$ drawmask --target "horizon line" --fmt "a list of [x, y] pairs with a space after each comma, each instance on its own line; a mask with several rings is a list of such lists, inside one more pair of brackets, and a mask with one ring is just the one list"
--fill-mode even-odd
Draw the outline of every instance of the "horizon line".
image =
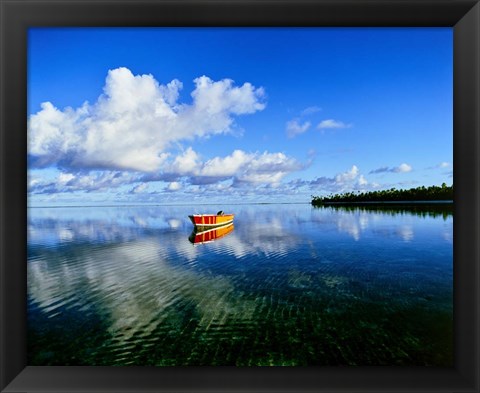
[[[158, 204], [160, 203], [152, 204], [111, 204], [103, 205], [99, 204], [87, 205], [70, 205], [36, 206], [27, 206], [27, 210], [29, 208], [75, 208], [98, 207], [143, 207], [148, 206], [152, 207], [159, 206], [191, 206], [191, 203], [185, 202], [184, 203]], [[264, 205], [285, 204], [311, 204], [311, 202], [238, 202], [234, 203], [227, 203], [223, 205]], [[221, 205], [223, 204], [217, 203], [198, 203], [194, 205], [209, 206]]]

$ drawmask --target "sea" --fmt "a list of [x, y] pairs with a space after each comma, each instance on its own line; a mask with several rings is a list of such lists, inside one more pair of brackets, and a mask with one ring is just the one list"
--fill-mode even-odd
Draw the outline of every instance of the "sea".
[[[154, 206], [33, 207], [28, 210], [27, 308], [29, 365], [168, 366], [453, 366], [453, 205], [313, 206], [306, 204], [269, 204]], [[208, 238], [207, 242], [197, 241], [188, 215], [195, 213], [215, 213], [219, 210], [235, 214], [233, 227]]]

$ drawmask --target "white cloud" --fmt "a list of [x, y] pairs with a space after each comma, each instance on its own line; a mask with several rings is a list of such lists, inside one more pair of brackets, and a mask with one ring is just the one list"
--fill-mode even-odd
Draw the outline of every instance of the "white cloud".
[[88, 192], [105, 190], [119, 187], [123, 185], [138, 182], [138, 174], [133, 174], [128, 172], [110, 171], [92, 171], [86, 174], [82, 173], [72, 174], [67, 172], [59, 174], [55, 180], [48, 180], [39, 178], [33, 183], [29, 183], [29, 192], [33, 194], [47, 194], [66, 193], [80, 191]]
[[138, 185], [131, 190], [131, 193], [136, 194], [141, 193], [147, 189], [148, 187], [148, 183], [142, 183]]
[[190, 147], [180, 155], [176, 156], [172, 164], [167, 166], [166, 166], [165, 170], [171, 173], [182, 175], [194, 174], [198, 169], [201, 164], [199, 155]]
[[293, 158], [287, 156], [283, 153], [270, 153], [266, 152], [262, 153], [247, 153], [241, 150], [235, 150], [231, 155], [224, 157], [216, 157], [207, 161], [197, 173], [197, 181], [201, 181], [201, 177], [205, 180], [225, 179], [231, 177], [237, 184], [246, 182], [251, 183], [268, 183], [266, 184], [278, 183], [287, 174], [302, 168], [301, 164]]
[[182, 82], [176, 79], [174, 79], [169, 83], [165, 86], [161, 85], [160, 84], [159, 89], [163, 98], [164, 98], [165, 102], [171, 106], [175, 106], [178, 99], [180, 90], [182, 90], [183, 86]]
[[336, 175], [335, 178], [336, 183], [343, 183], [348, 182], [354, 180], [357, 176], [359, 172], [357, 165], [353, 165], [351, 169], [349, 171], [342, 173]]
[[349, 128], [353, 125], [347, 124], [341, 121], [339, 121], [332, 119], [322, 120], [317, 126], [317, 129], [338, 129]]
[[281, 153], [258, 152], [250, 153], [240, 150], [235, 150], [229, 156], [217, 157], [203, 161], [198, 153], [190, 147], [176, 157], [167, 159], [164, 166], [165, 171], [146, 175], [138, 172], [118, 171], [91, 171], [87, 173], [80, 172], [73, 174], [66, 172], [60, 173], [55, 181], [43, 181], [37, 178], [29, 183], [29, 192], [34, 193], [56, 193], [80, 191], [93, 191], [117, 188], [126, 184], [139, 183], [130, 190], [128, 194], [138, 194], [145, 191], [149, 182], [164, 181], [170, 182], [164, 191], [177, 191], [183, 188], [182, 183], [189, 185], [217, 185], [223, 190], [226, 185], [221, 182], [228, 181], [230, 186], [234, 183], [236, 188], [246, 183], [267, 184], [275, 184], [279, 182], [288, 174], [303, 168], [304, 166], [293, 158]]
[[37, 178], [29, 177], [28, 183], [28, 187], [29, 189], [34, 187], [41, 183], [41, 179]]
[[203, 166], [203, 168], [196, 174], [203, 176], [222, 177], [235, 175], [239, 171], [241, 167], [245, 165], [255, 157], [251, 154], [248, 154], [241, 150], [235, 150], [231, 155], [224, 157], [216, 157], [207, 161]]
[[269, 153], [265, 152], [261, 154], [256, 153], [250, 156], [250, 159], [248, 163], [242, 167], [242, 171], [236, 175], [236, 180], [239, 182], [247, 182], [260, 183], [275, 184], [279, 182], [288, 174], [297, 170], [302, 169], [302, 165], [296, 160], [281, 153]]
[[358, 180], [358, 185], [361, 186], [365, 186], [369, 184], [365, 177], [363, 176], [365, 175], [360, 175], [359, 179]]
[[314, 189], [320, 189], [324, 191], [333, 192], [340, 192], [346, 190], [350, 191], [359, 186], [354, 183], [359, 174], [359, 170], [357, 166], [353, 165], [350, 170], [337, 174], [333, 177], [327, 177], [323, 176], [311, 181], [304, 184]]
[[286, 132], [288, 137], [291, 138], [295, 137], [295, 136], [305, 132], [306, 131], [310, 128], [311, 124], [309, 121], [305, 122], [302, 124], [299, 123], [298, 120], [295, 119], [288, 122], [287, 121], [286, 128]]
[[318, 112], [322, 110], [320, 107], [316, 106], [310, 106], [312, 107], [308, 107], [301, 112], [301, 116], [306, 116], [311, 115]]
[[323, 176], [311, 181], [303, 181], [298, 184], [299, 187], [308, 186], [313, 192], [318, 191], [322, 191], [325, 193], [337, 193], [375, 189], [381, 186], [377, 183], [369, 182], [363, 174], [361, 174], [359, 168], [355, 165], [353, 165], [350, 170], [340, 173], [339, 173], [332, 177], [327, 177]]
[[453, 165], [449, 162], [442, 162], [433, 166], [426, 167], [425, 169], [430, 170], [441, 169], [445, 169], [453, 167], [451, 166]]
[[[193, 139], [231, 132], [235, 116], [254, 112], [264, 109], [264, 91], [246, 83], [241, 86], [235, 86], [233, 80], [214, 81], [205, 76], [195, 79], [191, 104], [178, 103], [179, 93], [183, 86], [180, 81], [174, 80], [165, 85], [160, 85], [152, 75], [133, 75], [126, 67], [108, 71], [103, 93], [94, 104], [85, 103], [77, 109], [67, 108], [61, 111], [51, 103], [43, 103], [40, 111], [29, 118], [28, 127], [31, 170], [46, 167], [56, 167], [59, 174], [55, 180], [36, 178], [29, 183], [29, 191], [33, 194], [46, 194], [67, 193], [80, 191], [89, 192], [116, 189], [127, 195], [153, 195], [161, 191], [147, 191], [148, 183], [160, 181], [168, 182], [163, 191], [186, 191], [207, 185], [222, 190], [233, 187], [238, 190], [245, 184], [276, 186], [286, 175], [305, 166], [283, 153], [269, 152], [248, 152], [237, 149], [229, 155], [203, 159], [192, 147], [182, 148], [183, 143]], [[306, 130], [309, 125], [300, 125]], [[131, 184], [130, 188], [119, 188]], [[173, 152], [180, 148], [180, 153]]]
[[170, 191], [177, 191], [181, 189], [182, 188], [180, 183], [178, 182], [172, 182], [167, 186], [167, 190]]
[[412, 171], [413, 168], [409, 164], [403, 163], [397, 167], [393, 169], [394, 172], [399, 173], [406, 173]]
[[61, 184], [67, 184], [67, 183], [75, 178], [75, 175], [74, 175], [70, 173], [60, 173], [58, 177], [58, 183]]
[[194, 80], [195, 88], [191, 94], [193, 100], [191, 104], [182, 104], [177, 102], [182, 84], [179, 80], [174, 80], [166, 85], [160, 85], [152, 75], [133, 75], [128, 68], [117, 68], [108, 72], [103, 93], [94, 104], [85, 103], [77, 109], [67, 108], [61, 111], [49, 102], [43, 103], [40, 111], [30, 117], [28, 123], [29, 151], [33, 167], [55, 166], [69, 170], [90, 169], [127, 170], [153, 172], [160, 169], [168, 157], [168, 148], [176, 142], [231, 132], [234, 124], [234, 116], [253, 113], [264, 109], [264, 90], [247, 83], [235, 87], [232, 80], [226, 79], [218, 81], [202, 76]]
[[390, 167], [386, 166], [378, 168], [369, 172], [370, 174], [387, 173], [407, 173], [412, 171], [413, 167], [407, 163], [403, 163], [396, 167]]
[[194, 99], [197, 108], [201, 113], [214, 114], [223, 114], [230, 113], [239, 114], [252, 113], [265, 108], [265, 104], [260, 102], [259, 99], [263, 98], [265, 93], [263, 88], [254, 89], [256, 88], [248, 82], [240, 87], [233, 87], [233, 80], [225, 79], [215, 82], [206, 76], [202, 76], [194, 80], [196, 88], [191, 94]]

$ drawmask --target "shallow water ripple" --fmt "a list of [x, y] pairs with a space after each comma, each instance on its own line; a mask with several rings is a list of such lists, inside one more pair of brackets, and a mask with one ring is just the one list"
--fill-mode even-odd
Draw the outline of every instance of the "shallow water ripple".
[[314, 209], [307, 205], [261, 206], [235, 206], [235, 229], [225, 237], [208, 244], [192, 245], [188, 239], [192, 228], [186, 217], [190, 213], [188, 207], [122, 208], [77, 210], [71, 209], [31, 209], [29, 218], [28, 277], [28, 358], [31, 365], [365, 365], [450, 365], [453, 359], [452, 246], [452, 215], [419, 215], [402, 210], [401, 214], [350, 210]]

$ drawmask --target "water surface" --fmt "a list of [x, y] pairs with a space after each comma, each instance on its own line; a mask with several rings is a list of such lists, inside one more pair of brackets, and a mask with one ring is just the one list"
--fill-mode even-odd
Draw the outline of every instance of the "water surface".
[[[29, 208], [28, 237], [28, 364], [33, 365], [158, 365], [422, 365], [451, 366], [453, 362], [453, 311], [452, 307], [453, 221], [451, 207], [343, 207], [315, 208], [309, 205], [284, 205], [107, 207], [63, 208]], [[236, 214], [234, 230], [216, 241], [194, 246], [190, 241], [192, 226], [187, 216], [192, 213], [215, 212], [220, 209]]]

